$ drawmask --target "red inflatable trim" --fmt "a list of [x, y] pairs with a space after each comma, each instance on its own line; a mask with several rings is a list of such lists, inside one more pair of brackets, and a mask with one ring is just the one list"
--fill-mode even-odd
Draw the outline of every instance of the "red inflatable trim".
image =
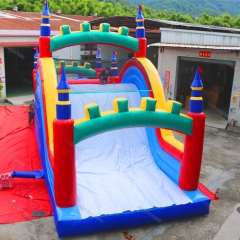
[[36, 91], [36, 69], [33, 69], [32, 73], [33, 83], [33, 88], [35, 94]]
[[52, 37], [44, 36], [40, 36], [39, 39], [39, 58], [44, 58], [48, 57], [50, 58], [52, 57], [52, 53], [50, 51], [50, 38]]
[[[94, 41], [94, 44], [106, 45], [107, 46], [112, 46], [127, 50], [128, 51], [133, 52], [135, 53], [136, 51], [132, 49], [126, 47], [120, 46], [117, 44], [111, 44], [107, 43], [107, 44], [100, 42]], [[54, 49], [53, 53], [54, 52], [68, 47], [75, 46], [79, 46], [79, 44], [70, 44], [72, 45], [68, 45], [61, 48]], [[90, 42], [86, 42], [84, 43], [88, 43]], [[80, 44], [85, 44], [83, 43], [82, 43]]]
[[146, 58], [147, 52], [147, 39], [145, 38], [139, 38], [139, 52], [136, 52], [135, 54], [135, 58]]
[[199, 181], [198, 185], [198, 189], [206, 196], [212, 200], [219, 200], [219, 197], [218, 199], [214, 193], [213, 193], [208, 189], [201, 183]]
[[[70, 79], [69, 81], [68, 79], [68, 83], [73, 85], [76, 84], [100, 84], [100, 80], [99, 79], [95, 79], [79, 80], [74, 80]], [[117, 84], [121, 82], [120, 78], [118, 77], [114, 77], [114, 84]], [[109, 84], [113, 84], [113, 79], [110, 77], [109, 76], [108, 83]]]
[[90, 79], [88, 80], [68, 80], [69, 85], [70, 84], [74, 84], [72, 85], [77, 84], [100, 84], [99, 79]]
[[159, 143], [162, 149], [166, 151], [169, 155], [173, 157], [180, 162], [182, 161], [183, 152], [179, 150], [167, 142], [163, 139], [161, 134], [160, 129], [156, 129], [156, 133], [158, 140]]

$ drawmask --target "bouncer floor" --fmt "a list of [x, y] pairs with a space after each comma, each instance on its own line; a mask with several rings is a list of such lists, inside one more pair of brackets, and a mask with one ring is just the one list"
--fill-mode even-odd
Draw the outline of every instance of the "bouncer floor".
[[[77, 183], [77, 206], [65, 209], [58, 208], [55, 204], [52, 191], [52, 202], [54, 206], [55, 223], [60, 237], [98, 232], [159, 222], [209, 213], [210, 199], [200, 192], [199, 190], [190, 192], [182, 191], [179, 187], [176, 180], [179, 176], [180, 164], [178, 161], [162, 150], [158, 143], [155, 129], [147, 128], [129, 128], [109, 132], [98, 135], [85, 140], [75, 145], [76, 159]], [[112, 110], [112, 100], [121, 97], [128, 99], [131, 108], [140, 107], [141, 93], [134, 84], [98, 85], [89, 85], [71, 85], [71, 90], [70, 99], [72, 106], [72, 118], [76, 120], [85, 116], [84, 109], [84, 105], [94, 102], [100, 106], [101, 111], [105, 111]], [[52, 173], [50, 170], [48, 180], [52, 190]]]

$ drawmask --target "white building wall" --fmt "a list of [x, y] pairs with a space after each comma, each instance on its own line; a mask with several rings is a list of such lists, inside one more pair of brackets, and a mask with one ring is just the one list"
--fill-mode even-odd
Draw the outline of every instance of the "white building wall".
[[36, 42], [36, 44], [39, 40], [39, 37], [37, 36], [21, 36], [23, 37], [17, 36], [8, 36], [4, 37], [0, 37], [0, 42], [5, 43], [10, 43], [8, 44], [12, 43], [21, 42], [21, 43], [25, 42], [27, 43], [32, 42]]
[[180, 29], [160, 28], [161, 32], [161, 42], [164, 43], [188, 44], [192, 45], [221, 46], [231, 46], [236, 47], [240, 46], [240, 34], [220, 33], [205, 31], [184, 30]]
[[[178, 63], [177, 64], [178, 57], [190, 57], [199, 58], [199, 51], [204, 51], [204, 49], [176, 48], [165, 48], [162, 54], [159, 49], [158, 67], [158, 71], [164, 75], [166, 70], [170, 70], [170, 85], [169, 90], [166, 95], [166, 98], [176, 99], [177, 87], [177, 81], [178, 81], [177, 77]], [[234, 119], [238, 121], [236, 125], [240, 127], [240, 56], [237, 56], [236, 52], [229, 53], [231, 51], [217, 50], [211, 50], [211, 59], [225, 60], [234, 61], [236, 62], [235, 67], [233, 83], [233, 88], [232, 92], [230, 108], [229, 113], [229, 120]], [[232, 100], [235, 95], [238, 101], [234, 102]], [[239, 91], [239, 96], [238, 94]]]
[[6, 90], [5, 75], [5, 68], [4, 53], [4, 48], [2, 47], [0, 47], [0, 76], [1, 84], [3, 85], [3, 89], [1, 91], [1, 95], [2, 95], [0, 99], [2, 100], [6, 98]]
[[54, 57], [58, 57], [60, 59], [74, 60], [78, 60], [79, 62], [80, 58], [80, 46], [78, 45], [76, 46], [74, 46], [61, 49], [53, 52], [52, 55]]

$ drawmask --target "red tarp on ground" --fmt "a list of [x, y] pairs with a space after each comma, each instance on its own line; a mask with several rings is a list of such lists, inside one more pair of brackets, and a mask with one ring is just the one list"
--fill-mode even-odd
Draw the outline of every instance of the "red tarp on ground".
[[[15, 170], [22, 171], [28, 171], [41, 170], [42, 168], [38, 152], [34, 129], [28, 128], [28, 111], [25, 112], [26, 107], [7, 106], [0, 107], [0, 174], [11, 172]], [[48, 194], [45, 182], [43, 179], [21, 179], [13, 178], [13, 188], [0, 190], [0, 224], [19, 222], [33, 219], [37, 217], [32, 217], [32, 212], [39, 211], [45, 211], [47, 216], [52, 214], [52, 211]]]

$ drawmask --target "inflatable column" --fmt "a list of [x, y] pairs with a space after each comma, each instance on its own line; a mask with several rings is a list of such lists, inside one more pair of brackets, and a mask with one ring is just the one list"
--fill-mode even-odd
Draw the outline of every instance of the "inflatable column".
[[76, 205], [76, 180], [75, 157], [75, 148], [73, 142], [74, 133], [73, 129], [74, 125], [74, 121], [71, 117], [71, 104], [69, 100], [69, 96], [70, 88], [67, 82], [65, 74], [64, 67], [62, 67], [62, 72], [61, 77], [59, 83], [57, 87], [58, 97], [58, 101], [56, 107], [57, 118], [53, 121], [54, 153], [54, 182], [55, 196], [56, 206], [64, 208], [71, 207]]
[[112, 52], [111, 67], [111, 73], [113, 77], [120, 75], [118, 73], [117, 61], [116, 54], [118, 54], [114, 51]]
[[45, 5], [41, 16], [42, 20], [41, 26], [40, 28], [39, 47], [39, 52], [40, 58], [51, 57], [52, 57], [52, 53], [50, 51], [50, 39], [51, 35], [50, 18], [50, 13], [48, 7], [48, 3], [47, 0]]
[[205, 115], [203, 112], [203, 104], [202, 93], [203, 85], [200, 78], [200, 73], [203, 71], [199, 67], [196, 72], [194, 80], [191, 86], [192, 91], [192, 95], [190, 99], [190, 110], [187, 115], [193, 119], [193, 127], [192, 136], [186, 135], [185, 138], [184, 150], [180, 172], [179, 185], [182, 190], [191, 191], [197, 190], [200, 174], [202, 158], [204, 137], [205, 121]]
[[33, 48], [36, 50], [34, 56], [34, 67], [32, 73], [33, 83], [33, 87], [34, 93], [35, 93], [37, 85], [36, 87], [36, 72], [38, 59], [39, 57], [38, 48]]
[[96, 65], [95, 69], [96, 71], [96, 75], [98, 78], [101, 73], [103, 69], [102, 68], [102, 59], [101, 52], [101, 48], [98, 48], [96, 58]]
[[117, 52], [113, 51], [112, 53], [111, 66], [111, 71], [112, 77], [108, 78], [111, 79], [110, 82], [111, 83], [118, 83], [122, 82], [120, 81], [118, 69], [117, 64], [117, 60], [116, 56]]
[[142, 11], [142, 7], [141, 4], [138, 8], [138, 14], [136, 18], [136, 26], [137, 24], [136, 31], [136, 37], [139, 41], [139, 52], [135, 53], [135, 58], [145, 58], [146, 56], [147, 45], [147, 41], [145, 37], [144, 16], [143, 18]]
[[36, 50], [34, 56], [34, 69], [38, 68], [37, 67], [37, 64], [39, 56], [38, 48], [36, 47], [37, 48], [33, 48]]

